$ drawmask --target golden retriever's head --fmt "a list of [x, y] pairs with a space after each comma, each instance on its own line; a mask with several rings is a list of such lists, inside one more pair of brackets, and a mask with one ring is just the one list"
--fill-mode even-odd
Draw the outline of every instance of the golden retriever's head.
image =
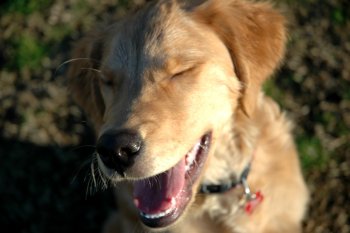
[[113, 181], [132, 180], [134, 184], [134, 200], [143, 222], [150, 227], [166, 227], [172, 224], [181, 216], [196, 192], [206, 159], [213, 151], [217, 136], [225, 125], [230, 124], [236, 113], [240, 111], [249, 117], [253, 114], [261, 84], [273, 71], [283, 55], [285, 35], [282, 17], [267, 5], [236, 0], [209, 1], [161, 0], [149, 4], [141, 11], [117, 23], [103, 29], [96, 30], [77, 45], [74, 55], [78, 59], [71, 66], [69, 72], [69, 85], [74, 96], [93, 121], [99, 137], [97, 147], [99, 165], [104, 174]]

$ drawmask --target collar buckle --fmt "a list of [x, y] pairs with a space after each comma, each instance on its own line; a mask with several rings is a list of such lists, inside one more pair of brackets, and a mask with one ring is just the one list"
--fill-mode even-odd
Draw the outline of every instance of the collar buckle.
[[246, 177], [242, 177], [241, 179], [241, 183], [244, 189], [244, 197], [246, 201], [249, 201], [254, 199], [255, 198], [255, 194], [251, 192], [251, 190], [248, 184], [247, 179]]

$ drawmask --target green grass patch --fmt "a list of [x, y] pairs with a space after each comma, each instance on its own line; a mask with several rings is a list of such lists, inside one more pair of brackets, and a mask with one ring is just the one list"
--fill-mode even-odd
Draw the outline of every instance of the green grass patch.
[[326, 152], [319, 139], [315, 137], [308, 137], [304, 135], [302, 135], [296, 139], [297, 143], [298, 150], [300, 154], [301, 162], [304, 171], [307, 171], [311, 169], [318, 168], [322, 168], [327, 162], [329, 158], [328, 157], [330, 156], [326, 156]]
[[79, 0], [72, 4], [73, 13], [74, 12], [86, 12], [91, 11], [92, 7], [89, 3], [88, 5], [85, 0]]
[[29, 35], [23, 35], [17, 39], [12, 43], [14, 43], [15, 51], [12, 57], [12, 59], [9, 63], [10, 67], [16, 69], [21, 69], [25, 67], [32, 69], [39, 68], [37, 67], [41, 66], [41, 61], [43, 57], [47, 55], [49, 50], [48, 50], [47, 46], [40, 41], [34, 37]]
[[266, 81], [263, 86], [263, 90], [266, 94], [274, 99], [280, 105], [284, 105], [283, 102], [284, 98], [285, 98], [283, 93], [282, 93], [281, 89], [277, 87], [274, 81], [274, 79], [270, 79]]
[[38, 0], [32, 1], [34, 0], [7, 0], [3, 5], [0, 10], [1, 13], [11, 12], [15, 12], [20, 13], [27, 15], [32, 13], [36, 11], [41, 11], [47, 9], [47, 7], [51, 5], [53, 1], [51, 0]]
[[337, 8], [333, 10], [332, 15], [332, 21], [337, 24], [343, 25], [346, 21], [347, 18], [345, 14], [343, 9], [339, 8]]
[[48, 28], [47, 37], [50, 42], [60, 42], [66, 37], [72, 34], [73, 32], [73, 31], [70, 25], [57, 25], [53, 27]]
[[341, 87], [340, 87], [342, 91], [341, 90], [341, 94], [342, 98], [346, 100], [350, 100], [350, 92], [345, 82], [345, 85]]
[[27, 67], [32, 69], [36, 68], [41, 65], [41, 61], [43, 57], [47, 55], [47, 51], [48, 51], [47, 47], [41, 42], [39, 40], [32, 36], [23, 36], [19, 38], [19, 39], [16, 43], [17, 51], [14, 62], [15, 66], [19, 68], [23, 67]]

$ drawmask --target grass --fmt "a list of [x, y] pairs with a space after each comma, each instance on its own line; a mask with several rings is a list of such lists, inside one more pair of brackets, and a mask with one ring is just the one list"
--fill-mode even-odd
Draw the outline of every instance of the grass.
[[13, 12], [20, 13], [26, 15], [28, 15], [36, 11], [41, 11], [46, 9], [51, 5], [53, 1], [51, 0], [34, 0], [36, 1], [28, 0], [7, 0], [3, 5], [1, 8], [0, 12], [3, 13], [5, 12], [10, 13], [15, 13]]
[[345, 16], [345, 12], [344, 10], [340, 8], [335, 8], [337, 9], [333, 10], [332, 15], [333, 22], [338, 23], [336, 24], [341, 24], [341, 25], [345, 23], [347, 19], [346, 14]]
[[284, 104], [284, 95], [281, 89], [278, 88], [275, 83], [273, 78], [266, 81], [263, 86], [263, 91], [268, 95], [274, 99], [280, 106], [283, 106]]
[[300, 135], [296, 140], [299, 153], [303, 170], [307, 172], [307, 171], [315, 169], [320, 169], [324, 167], [329, 159], [329, 156], [327, 156], [327, 153], [324, 148], [321, 142], [317, 137], [311, 136], [309, 137], [304, 135]]
[[14, 47], [16, 51], [10, 63], [13, 68], [18, 69], [28, 68], [32, 69], [39, 68], [40, 65], [41, 67], [41, 61], [44, 57], [48, 55], [48, 48], [49, 47], [44, 44], [38, 39], [30, 35], [28, 35], [24, 34], [14, 41]]

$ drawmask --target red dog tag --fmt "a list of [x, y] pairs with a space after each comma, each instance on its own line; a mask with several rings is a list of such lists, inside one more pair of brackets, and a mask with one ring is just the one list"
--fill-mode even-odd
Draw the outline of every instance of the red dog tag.
[[254, 194], [254, 195], [251, 199], [246, 202], [245, 207], [245, 211], [248, 215], [252, 214], [252, 213], [258, 205], [262, 202], [264, 198], [261, 192], [259, 190], [258, 192]]

